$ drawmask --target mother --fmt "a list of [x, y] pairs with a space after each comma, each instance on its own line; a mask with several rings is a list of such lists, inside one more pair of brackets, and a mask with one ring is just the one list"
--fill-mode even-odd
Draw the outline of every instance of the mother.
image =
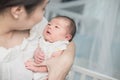
[[[42, 30], [41, 31], [41, 27], [46, 25], [47, 21], [43, 18], [44, 11], [46, 6], [48, 2], [47, 0], [0, 0], [0, 80], [32, 80], [32, 75], [33, 77], [32, 71], [27, 70], [24, 65], [25, 60], [30, 57], [33, 56], [34, 49], [37, 47], [37, 43], [36, 43], [39, 37], [38, 33], [39, 34], [41, 34]], [[64, 53], [63, 55], [56, 59], [57, 58], [54, 58], [50, 60], [47, 61], [47, 63], [49, 70], [49, 76], [48, 80], [64, 80], [65, 77], [72, 65], [74, 57], [74, 45], [71, 41], [71, 43], [68, 47], [68, 48]], [[37, 26], [33, 27], [33, 26], [38, 23], [39, 23]], [[59, 67], [60, 66], [62, 67]]]

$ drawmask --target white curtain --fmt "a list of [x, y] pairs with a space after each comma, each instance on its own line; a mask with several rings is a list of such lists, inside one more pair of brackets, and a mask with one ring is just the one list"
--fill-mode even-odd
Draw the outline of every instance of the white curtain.
[[[80, 34], [90, 36], [92, 37], [90, 38], [87, 37], [86, 39], [90, 39], [88, 41], [89, 43], [92, 38], [91, 44], [90, 42], [90, 47], [85, 47], [82, 49], [90, 51], [86, 54], [88, 54], [87, 59], [88, 57], [88, 68], [93, 69], [91, 70], [97, 71], [101, 73], [116, 77], [118, 78], [120, 75], [120, 64], [119, 60], [120, 56], [120, 0], [89, 0], [86, 4], [84, 10], [84, 14], [82, 15], [86, 17], [82, 22], [83, 25], [85, 25], [81, 27]], [[84, 44], [79, 46], [77, 47], [81, 48], [80, 46], [87, 45], [89, 46], [89, 44]], [[76, 42], [80, 42], [81, 41], [76, 41], [78, 37], [77, 35], [75, 40]], [[79, 53], [80, 48], [77, 52], [78, 55]], [[82, 37], [80, 38], [85, 38], [83, 37]], [[88, 16], [88, 20], [87, 18]]]

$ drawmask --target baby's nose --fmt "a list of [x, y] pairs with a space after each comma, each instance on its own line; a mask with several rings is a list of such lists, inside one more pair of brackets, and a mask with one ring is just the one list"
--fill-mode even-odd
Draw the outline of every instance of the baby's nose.
[[53, 29], [55, 27], [51, 25], [50, 24], [49, 29]]
[[51, 29], [51, 25], [48, 25], [48, 28]]

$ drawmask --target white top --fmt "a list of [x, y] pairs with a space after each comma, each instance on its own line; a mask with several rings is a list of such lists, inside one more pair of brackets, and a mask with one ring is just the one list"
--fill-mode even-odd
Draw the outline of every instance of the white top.
[[[52, 54], [58, 51], [65, 50], [66, 49], [68, 44], [69, 44], [69, 41], [65, 40], [61, 41], [58, 41], [51, 43], [47, 41], [45, 41], [45, 40], [42, 35], [39, 40], [39, 45], [41, 49], [44, 53], [45, 54], [45, 58], [48, 59], [52, 56]], [[40, 73], [35, 73], [34, 76], [34, 80], [45, 80], [46, 79], [48, 74], [43, 72], [42, 73], [38, 72]]]
[[66, 49], [68, 44], [69, 44], [69, 41], [66, 40], [58, 41], [51, 43], [47, 41], [45, 41], [45, 40], [42, 36], [39, 41], [39, 45], [41, 49], [45, 54], [46, 59], [51, 57], [53, 53], [57, 52], [58, 51], [65, 50]]
[[47, 21], [44, 17], [43, 20], [41, 22], [31, 29], [30, 33], [30, 37], [26, 39], [24, 39], [21, 45], [16, 46], [12, 48], [7, 49], [3, 47], [0, 47], [0, 80], [32, 80], [33, 74], [31, 71], [26, 69], [24, 63], [26, 60], [32, 57], [35, 49], [36, 49], [38, 40], [39, 40], [39, 36], [40, 36], [43, 30], [45, 25], [47, 24]]

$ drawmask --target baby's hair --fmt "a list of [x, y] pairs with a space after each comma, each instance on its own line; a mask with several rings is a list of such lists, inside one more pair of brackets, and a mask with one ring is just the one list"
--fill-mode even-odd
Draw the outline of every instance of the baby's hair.
[[72, 36], [72, 38], [68, 41], [72, 41], [73, 37], [75, 36], [76, 30], [76, 25], [73, 19], [69, 17], [65, 16], [57, 16], [53, 18], [61, 18], [67, 20], [65, 21], [69, 21], [69, 25], [68, 25], [70, 33]]

